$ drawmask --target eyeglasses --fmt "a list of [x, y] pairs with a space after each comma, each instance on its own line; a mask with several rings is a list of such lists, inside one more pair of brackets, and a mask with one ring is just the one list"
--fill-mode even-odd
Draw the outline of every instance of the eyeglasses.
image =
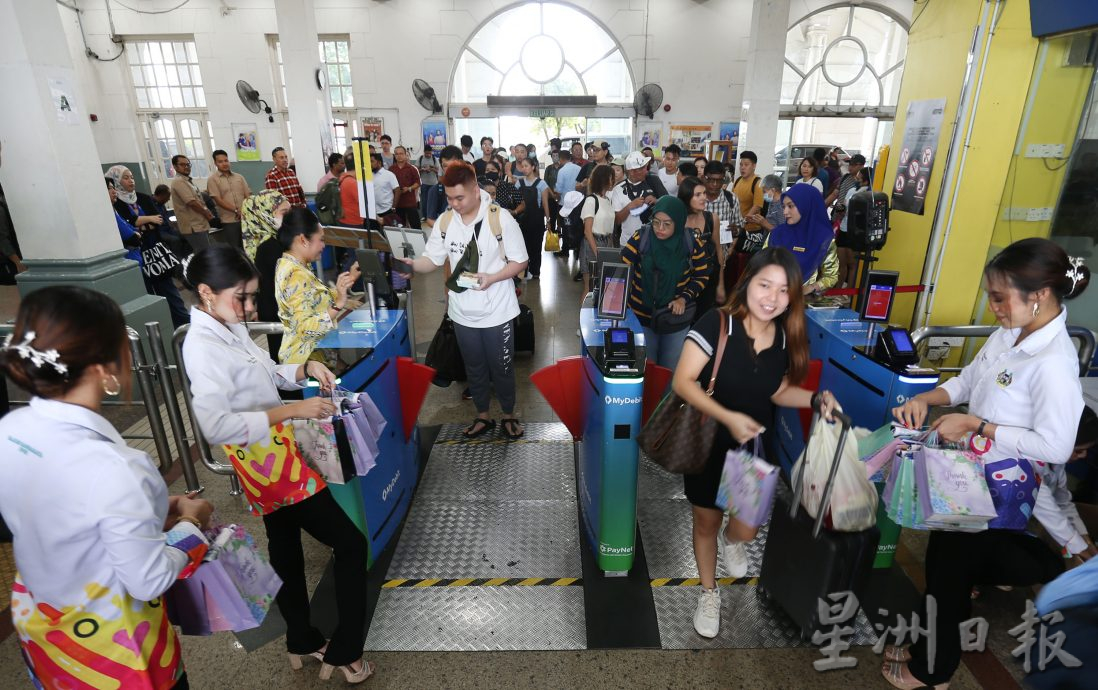
[[650, 222], [653, 228], [674, 228], [675, 224], [673, 220], [662, 220], [654, 219]]
[[707, 176], [705, 179], [706, 182], [716, 183], [720, 183], [724, 181], [724, 178], [720, 176]]

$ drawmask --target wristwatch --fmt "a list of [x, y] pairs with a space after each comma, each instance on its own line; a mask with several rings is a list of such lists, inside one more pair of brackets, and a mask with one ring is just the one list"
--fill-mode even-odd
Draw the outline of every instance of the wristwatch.
[[976, 436], [984, 437], [985, 426], [988, 424], [988, 420], [982, 419], [976, 431]]

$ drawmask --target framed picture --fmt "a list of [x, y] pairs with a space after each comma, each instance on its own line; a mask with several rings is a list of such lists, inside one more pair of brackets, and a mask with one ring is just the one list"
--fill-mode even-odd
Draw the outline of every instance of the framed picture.
[[382, 117], [363, 117], [362, 120], [364, 138], [366, 139], [368, 144], [372, 144], [376, 147], [380, 147], [380, 138], [384, 132], [384, 122]]
[[695, 157], [706, 152], [706, 143], [711, 139], [712, 129], [712, 124], [671, 124], [669, 130], [669, 142], [677, 145], [681, 148], [683, 157]]
[[733, 141], [729, 140], [708, 141], [708, 150], [706, 156], [710, 161], [716, 160], [721, 162], [726, 165], [735, 163], [737, 154], [736, 145]]
[[261, 155], [258, 148], [257, 128], [254, 123], [243, 124], [239, 123], [232, 123], [232, 129], [235, 142], [236, 161], [257, 161], [261, 160]]
[[640, 132], [638, 150], [642, 149], [646, 147], [650, 147], [656, 150], [660, 149], [661, 145], [662, 125], [646, 125]]
[[[447, 124], [445, 119], [432, 119], [425, 119], [421, 124], [422, 136], [422, 145], [431, 147], [436, 152], [447, 145]], [[423, 151], [422, 146], [420, 151]]]

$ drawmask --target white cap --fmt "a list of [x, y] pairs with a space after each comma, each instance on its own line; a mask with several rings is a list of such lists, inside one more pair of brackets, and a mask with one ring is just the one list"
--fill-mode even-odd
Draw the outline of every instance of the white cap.
[[584, 195], [578, 191], [569, 191], [562, 196], [560, 216], [565, 217], [569, 216], [575, 208], [577, 206], [583, 201]]
[[641, 152], [633, 151], [625, 158], [625, 170], [631, 170], [646, 167], [652, 158], [644, 156]]

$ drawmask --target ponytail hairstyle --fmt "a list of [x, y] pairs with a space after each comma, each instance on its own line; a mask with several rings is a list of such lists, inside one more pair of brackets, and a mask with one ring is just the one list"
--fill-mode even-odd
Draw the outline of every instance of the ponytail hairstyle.
[[299, 235], [309, 239], [322, 230], [319, 220], [308, 208], [294, 207], [284, 215], [282, 224], [278, 232], [278, 239], [284, 251], [290, 251], [294, 241]]
[[120, 307], [106, 294], [76, 286], [58, 285], [34, 291], [22, 299], [15, 319], [14, 330], [0, 352], [0, 365], [7, 376], [21, 388], [35, 396], [50, 399], [64, 396], [79, 384], [87, 369], [95, 365], [118, 366], [117, 376], [124, 391], [130, 391], [131, 363], [127, 326]]
[[748, 314], [747, 293], [750, 282], [761, 270], [771, 265], [780, 266], [786, 274], [789, 302], [786, 312], [775, 319], [776, 325], [784, 331], [789, 364], [788, 375], [790, 382], [796, 385], [802, 382], [808, 373], [809, 351], [806, 324], [804, 296], [802, 291], [803, 279], [800, 268], [791, 252], [783, 247], [768, 246], [757, 252], [751, 257], [726, 303], [721, 309], [731, 317], [743, 321]]
[[1058, 304], [1076, 297], [1087, 288], [1090, 278], [1090, 270], [1083, 264], [1082, 259], [1071, 259], [1063, 248], [1046, 238], [1029, 238], [1014, 242], [998, 253], [986, 266], [983, 274], [990, 279], [1001, 279], [1027, 296], [1047, 287]]

